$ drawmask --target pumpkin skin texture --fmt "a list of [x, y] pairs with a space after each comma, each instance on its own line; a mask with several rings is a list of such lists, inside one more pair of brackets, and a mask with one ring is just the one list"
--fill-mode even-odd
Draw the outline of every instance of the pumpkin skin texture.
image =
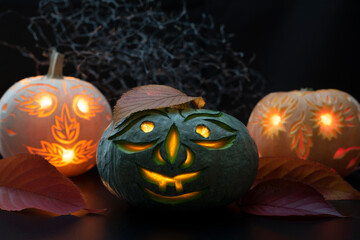
[[360, 158], [360, 105], [352, 96], [339, 90], [329, 89], [330, 90], [306, 91], [306, 90], [286, 92], [277, 92], [269, 94], [260, 100], [252, 112], [247, 125], [250, 135], [254, 138], [261, 156], [275, 156], [294, 157], [320, 163], [336, 170], [340, 175], [345, 176], [349, 174], [356, 169], [359, 164]]
[[41, 155], [57, 168], [63, 175], [72, 176], [81, 174], [95, 166], [97, 145], [102, 133], [111, 121], [111, 109], [105, 97], [90, 83], [71, 77], [62, 77], [62, 56], [56, 55], [61, 58], [53, 59], [49, 69], [54, 71], [49, 71], [48, 75], [26, 78], [16, 83], [6, 91], [0, 101], [0, 127], [1, 139], [0, 150], [3, 157], [9, 157], [19, 153], [29, 152], [29, 153]]
[[168, 108], [159, 110], [149, 110], [135, 113], [124, 119], [113, 129], [111, 124], [104, 133], [99, 143], [97, 155], [98, 170], [105, 186], [113, 193], [119, 197], [124, 199], [134, 206], [146, 208], [183, 209], [195, 209], [221, 206], [236, 201], [250, 188], [256, 176], [258, 164], [258, 157], [256, 145], [249, 135], [245, 126], [237, 119], [229, 115], [217, 111], [188, 109], [182, 110]]

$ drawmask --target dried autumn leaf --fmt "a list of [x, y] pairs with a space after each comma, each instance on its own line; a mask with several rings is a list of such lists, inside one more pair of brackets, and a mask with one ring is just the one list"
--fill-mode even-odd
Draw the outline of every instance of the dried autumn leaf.
[[279, 179], [267, 181], [260, 183], [246, 194], [242, 199], [241, 206], [243, 211], [251, 214], [265, 216], [327, 216], [344, 217], [329, 203], [325, 200], [321, 194], [311, 187], [305, 184]]
[[360, 199], [360, 193], [342, 178], [339, 174], [320, 164], [296, 158], [278, 157], [261, 157], [259, 160], [259, 165], [257, 177], [257, 182], [275, 179], [282, 179], [304, 183], [311, 186], [321, 193], [322, 193], [326, 200], [345, 200]]
[[84, 201], [77, 186], [66, 177], [60, 173], [57, 169], [40, 156], [28, 154], [18, 154], [16, 156], [0, 160], [0, 209], [12, 211], [17, 211], [29, 208], [34, 208], [58, 214], [68, 214], [85, 208], [86, 206]]
[[114, 108], [114, 112], [113, 117], [114, 126], [124, 118], [128, 116], [133, 113], [145, 110], [162, 108], [169, 107], [180, 107], [187, 103], [192, 102], [196, 108], [200, 109], [206, 104], [202, 97], [192, 97], [188, 96], [180, 91], [171, 87], [163, 85], [147, 85], [143, 86], [137, 87], [123, 94], [116, 104]]

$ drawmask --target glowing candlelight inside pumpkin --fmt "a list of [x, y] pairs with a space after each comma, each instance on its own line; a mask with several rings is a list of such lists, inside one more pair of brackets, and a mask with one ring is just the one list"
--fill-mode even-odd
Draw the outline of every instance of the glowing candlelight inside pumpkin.
[[153, 131], [154, 127], [154, 123], [153, 123], [149, 121], [146, 121], [142, 123], [141, 126], [141, 130], [146, 133], [148, 133], [152, 131]]
[[73, 160], [74, 156], [74, 152], [71, 148], [70, 150], [64, 149], [63, 152], [62, 157], [63, 161], [69, 163]]
[[281, 123], [281, 117], [278, 115], [276, 114], [272, 116], [270, 120], [272, 124], [272, 125], [276, 126], [279, 125], [280, 121]]
[[333, 120], [333, 118], [331, 114], [327, 113], [326, 114], [322, 114], [320, 118], [321, 123], [327, 126], [330, 126], [332, 124]]
[[41, 109], [45, 109], [51, 106], [52, 105], [52, 101], [51, 97], [47, 96], [45, 96], [41, 98], [40, 103]]
[[[27, 78], [14, 84], [0, 100], [0, 113], [2, 114], [0, 124], [1, 139], [0, 144], [1, 155], [7, 158], [19, 153], [27, 152], [42, 156], [66, 176], [76, 176], [88, 170], [96, 164], [95, 154], [98, 140], [111, 119], [111, 109], [104, 96], [92, 85], [77, 78], [63, 76], [62, 69], [64, 56], [54, 50], [51, 56], [48, 74]], [[28, 124], [23, 124], [24, 120]]]
[[87, 113], [89, 111], [89, 107], [87, 101], [83, 99], [80, 99], [77, 104], [77, 106], [82, 113]]
[[196, 128], [196, 133], [200, 134], [202, 137], [207, 138], [209, 137], [210, 133], [210, 132], [209, 128], [204, 125], [198, 125]]

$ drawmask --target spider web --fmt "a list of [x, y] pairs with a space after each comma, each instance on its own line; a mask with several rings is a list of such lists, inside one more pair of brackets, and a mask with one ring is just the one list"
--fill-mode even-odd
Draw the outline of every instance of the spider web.
[[70, 0], [40, 0], [38, 8], [38, 16], [29, 17], [28, 29], [36, 42], [37, 53], [20, 46], [15, 46], [24, 56], [32, 58], [36, 63], [36, 71], [40, 74], [40, 67], [48, 65], [48, 54], [53, 47], [65, 55], [66, 63], [66, 75], [71, 75], [89, 81], [99, 88], [113, 105], [121, 94], [136, 86], [148, 84], [165, 84], [180, 90], [191, 96], [203, 96], [206, 101], [206, 108], [217, 109], [228, 113], [246, 122], [254, 105], [263, 94], [265, 81], [258, 73], [249, 68], [243, 59], [243, 54], [232, 49], [229, 40], [231, 36], [226, 34], [223, 27], [216, 27], [211, 16], [203, 14], [200, 21], [195, 22], [191, 20], [184, 1], [181, 8], [176, 12], [167, 12], [162, 9], [161, 1], [149, 0], [104, 0], [100, 1], [84, 0], [74, 2]]

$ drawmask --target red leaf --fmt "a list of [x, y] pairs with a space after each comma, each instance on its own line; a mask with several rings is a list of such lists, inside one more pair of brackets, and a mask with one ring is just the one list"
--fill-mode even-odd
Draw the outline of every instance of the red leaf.
[[242, 210], [251, 214], [265, 216], [326, 216], [345, 217], [335, 210], [335, 208], [323, 198], [323, 196], [310, 186], [301, 183], [277, 179], [264, 182], [259, 184], [245, 195], [242, 200]]
[[86, 206], [84, 201], [77, 186], [66, 177], [59, 172], [56, 168], [39, 155], [19, 154], [16, 156], [0, 160], [0, 209], [13, 211], [17, 211], [29, 208], [34, 208], [58, 214], [68, 214], [85, 208]]
[[114, 112], [113, 116], [114, 126], [124, 118], [129, 115], [133, 113], [145, 110], [162, 108], [169, 107], [174, 107], [188, 103], [192, 101], [196, 108], [201, 108], [206, 104], [202, 97], [190, 97], [178, 90], [174, 88], [168, 86], [162, 85], [147, 85], [143, 86], [137, 87], [123, 94], [116, 104], [114, 108]]
[[257, 177], [257, 182], [259, 182], [274, 179], [282, 179], [300, 182], [311, 186], [324, 195], [326, 200], [343, 200], [360, 199], [360, 193], [344, 180], [340, 175], [326, 167], [318, 163], [314, 163], [309, 161], [295, 158], [277, 157], [261, 157], [259, 160], [259, 165]]

